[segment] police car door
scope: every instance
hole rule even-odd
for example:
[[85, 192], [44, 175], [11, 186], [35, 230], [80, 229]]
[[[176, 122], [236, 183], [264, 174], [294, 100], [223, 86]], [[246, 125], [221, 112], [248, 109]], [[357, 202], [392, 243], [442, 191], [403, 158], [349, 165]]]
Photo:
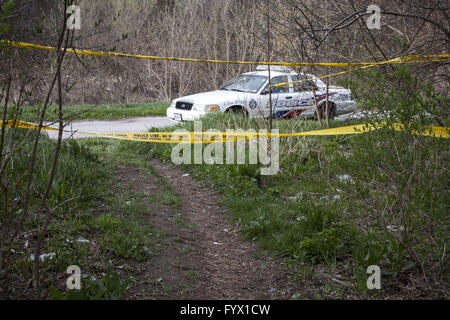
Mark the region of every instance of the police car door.
[[[290, 86], [282, 86], [280, 87], [272, 87], [271, 89], [272, 95], [271, 93], [272, 108], [273, 118], [280, 118], [287, 114], [292, 108], [292, 100], [294, 97]], [[269, 89], [267, 84], [267, 86], [263, 92], [264, 96], [264, 106], [265, 104], [264, 113], [264, 117], [269, 117], [270, 113], [269, 95], [268, 94]], [[290, 80], [287, 75], [282, 76], [278, 76], [271, 79], [272, 86], [277, 84], [289, 82]]]
[[317, 87], [313, 81], [305, 81], [308, 80], [305, 76], [300, 77], [296, 75], [291, 75], [292, 81], [295, 82], [301, 80], [305, 80], [301, 82], [293, 84], [293, 88], [294, 96], [293, 100], [292, 115], [296, 116], [300, 114], [305, 111], [312, 112], [312, 108], [315, 108], [314, 103], [314, 94], [313, 90], [316, 90], [316, 95], [321, 94]]

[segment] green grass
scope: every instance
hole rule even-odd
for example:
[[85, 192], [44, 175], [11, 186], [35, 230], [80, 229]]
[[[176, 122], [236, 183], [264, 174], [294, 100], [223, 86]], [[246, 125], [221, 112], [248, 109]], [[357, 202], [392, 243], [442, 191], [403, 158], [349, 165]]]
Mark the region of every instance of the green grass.
[[[64, 120], [83, 120], [87, 119], [106, 120], [111, 120], [134, 117], [149, 116], [165, 116], [169, 104], [162, 102], [153, 102], [149, 103], [121, 104], [82, 105], [76, 106], [64, 106]], [[19, 118], [20, 120], [32, 122], [36, 122], [39, 118], [41, 106], [27, 106], [22, 108], [21, 114]], [[45, 121], [57, 121], [58, 117], [58, 107], [55, 105], [50, 105], [47, 111]]]
[[186, 278], [191, 280], [195, 280], [194, 281], [199, 279], [200, 277], [196, 272], [192, 271], [188, 271], [186, 274]]
[[[160, 251], [163, 246], [164, 234], [155, 229], [147, 217], [153, 213], [147, 207], [147, 196], [143, 194], [125, 190], [121, 188], [110, 188], [106, 186], [118, 185], [114, 176], [109, 175], [106, 180], [99, 181], [95, 184], [101, 197], [94, 205], [89, 206], [83, 211], [75, 211], [61, 219], [52, 220], [52, 232], [56, 235], [45, 250], [57, 252], [56, 259], [48, 264], [49, 275], [55, 272], [61, 272], [67, 265], [76, 264], [83, 267], [83, 272], [99, 280], [94, 282], [87, 279], [83, 281], [86, 288], [79, 292], [68, 291], [65, 295], [65, 289], [61, 282], [52, 283], [57, 289], [50, 290], [51, 298], [56, 299], [120, 299], [126, 291], [127, 275], [140, 270], [139, 262], [144, 262]], [[106, 158], [104, 153], [99, 153], [99, 159], [109, 166], [111, 172], [112, 167], [119, 163], [134, 165], [136, 161], [126, 161], [109, 153]], [[99, 139], [82, 140], [82, 146], [89, 145], [92, 150], [101, 150], [109, 141]], [[80, 236], [91, 241], [88, 243], [77, 243], [76, 241]], [[118, 278], [117, 272], [118, 268], [125, 271]], [[151, 169], [145, 170], [145, 174], [151, 174]], [[114, 149], [113, 143], [108, 150]]]
[[[147, 198], [144, 194], [129, 191], [121, 187], [113, 173], [116, 165], [122, 162], [132, 165], [139, 165], [143, 174], [153, 175], [154, 170], [149, 164], [145, 165], [131, 157], [121, 158], [113, 153], [117, 146], [114, 141], [103, 139], [87, 139], [82, 141], [70, 140], [63, 143], [54, 181], [48, 202], [50, 208], [55, 208], [46, 233], [41, 253], [53, 253], [53, 257], [42, 262], [41, 268], [43, 283], [53, 288], [50, 293], [52, 299], [120, 299], [126, 290], [127, 274], [117, 272], [119, 266], [129, 263], [133, 266], [130, 271], [134, 271], [139, 267], [138, 263], [146, 260], [159, 251], [162, 246], [164, 234], [154, 229], [147, 216], [153, 213], [148, 209]], [[10, 278], [15, 284], [8, 292], [2, 290], [0, 295], [14, 297], [19, 291], [24, 293], [26, 297], [34, 297], [34, 290], [27, 289], [28, 281], [32, 277], [33, 263], [29, 258], [34, 252], [35, 246], [34, 233], [37, 227], [43, 225], [45, 218], [41, 198], [46, 186], [56, 142], [43, 135], [39, 147], [30, 203], [30, 215], [24, 221], [20, 236], [15, 239], [12, 247], [16, 254], [11, 256], [11, 263], [8, 269]], [[11, 222], [20, 219], [23, 211], [23, 196], [26, 186], [30, 151], [33, 145], [34, 135], [27, 135], [28, 131], [16, 130], [16, 141], [23, 139], [24, 143], [21, 151], [13, 157], [6, 169], [9, 190], [8, 197], [9, 218]], [[83, 279], [83, 291], [65, 293], [65, 280], [60, 277], [70, 265], [78, 265], [88, 278]], [[177, 202], [177, 197], [166, 190], [168, 201]], [[0, 284], [3, 289], [5, 278], [1, 277]], [[13, 130], [6, 129], [8, 137]], [[1, 202], [5, 201], [2, 194]]]

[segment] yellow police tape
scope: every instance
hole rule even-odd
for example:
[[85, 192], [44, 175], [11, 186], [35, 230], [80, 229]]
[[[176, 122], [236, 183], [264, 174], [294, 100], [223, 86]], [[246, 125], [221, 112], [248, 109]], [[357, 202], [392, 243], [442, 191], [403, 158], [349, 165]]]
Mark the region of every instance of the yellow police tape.
[[[295, 67], [312, 66], [342, 67], [365, 66], [371, 66], [387, 64], [404, 63], [415, 63], [412, 61], [419, 60], [450, 58], [450, 54], [419, 56], [411, 56], [396, 58], [391, 60], [380, 62], [340, 63], [297, 63], [275, 62], [256, 62], [234, 61], [223, 61], [219, 60], [197, 59], [179, 58], [169, 57], [161, 57], [144, 55], [126, 54], [122, 53], [106, 52], [67, 48], [66, 52], [84, 55], [98, 56], [115, 57], [140, 59], [157, 60], [188, 62], [215, 63], [222, 64], [260, 65], [285, 66]], [[52, 51], [56, 50], [55, 47], [45, 46], [28, 43], [2, 40], [0, 42], [7, 46], [19, 48], [27, 48]]]
[[[126, 132], [122, 133], [112, 132], [87, 132], [63, 130], [64, 132], [88, 135], [105, 138], [110, 138], [122, 140], [161, 143], [188, 143], [186, 144], [223, 142], [247, 140], [253, 140], [262, 137], [287, 137], [344, 135], [359, 134], [379, 129], [385, 125], [384, 123], [374, 126], [361, 124], [357, 125], [295, 133], [273, 133], [249, 131], [215, 132], [190, 132], [186, 131], [164, 132], [142, 132], [134, 133]], [[442, 127], [430, 126], [423, 132], [417, 134], [428, 136], [443, 138], [449, 138], [450, 128]], [[8, 121], [5, 126], [8, 127], [31, 129], [38, 130], [39, 126], [33, 123], [18, 121], [14, 123], [13, 121]], [[393, 128], [398, 131], [404, 130], [404, 126], [400, 124], [394, 124]], [[58, 131], [58, 129], [42, 125], [41, 130]], [[4, 123], [0, 120], [0, 127]]]

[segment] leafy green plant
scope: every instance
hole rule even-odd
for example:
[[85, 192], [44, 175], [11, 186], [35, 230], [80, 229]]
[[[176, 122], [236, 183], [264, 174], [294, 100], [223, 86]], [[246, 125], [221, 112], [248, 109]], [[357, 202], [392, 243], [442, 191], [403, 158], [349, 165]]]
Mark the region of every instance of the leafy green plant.
[[51, 287], [49, 288], [49, 292], [51, 299], [56, 300], [121, 300], [127, 288], [128, 280], [122, 282], [118, 274], [112, 272], [108, 272], [105, 277], [100, 280], [97, 280], [93, 278], [89, 279], [82, 279], [81, 290], [72, 289], [65, 293], [60, 292], [57, 288]]
[[110, 214], [104, 214], [106, 215], [101, 215], [96, 218], [92, 223], [94, 227], [99, 229], [105, 232], [111, 232], [111, 233], [118, 229], [119, 225], [120, 226], [121, 222], [120, 218], [114, 216]]
[[120, 257], [129, 258], [134, 258], [139, 261], [145, 261], [149, 253], [149, 249], [144, 246], [141, 239], [137, 238], [134, 234], [130, 233], [120, 232], [115, 232], [111, 234], [106, 236], [105, 240], [102, 245], [103, 251], [110, 251], [116, 255]]
[[353, 261], [360, 266], [365, 267], [372, 265], [381, 265], [382, 261], [387, 250], [385, 245], [378, 243], [374, 241], [368, 241], [364, 238], [357, 241], [353, 247]]
[[386, 239], [380, 234], [370, 234], [366, 235], [360, 234], [355, 239], [352, 255], [353, 261], [362, 272], [365, 272], [366, 268], [371, 265], [377, 265], [381, 268], [382, 274], [387, 275], [397, 276], [400, 272], [411, 269], [414, 265], [404, 248], [396, 241]]
[[344, 246], [342, 231], [337, 228], [332, 228], [328, 229], [325, 229], [318, 233], [313, 237], [307, 237], [299, 243], [299, 247], [298, 252], [301, 259], [315, 263], [319, 261], [331, 262], [335, 262], [338, 251], [342, 249]]

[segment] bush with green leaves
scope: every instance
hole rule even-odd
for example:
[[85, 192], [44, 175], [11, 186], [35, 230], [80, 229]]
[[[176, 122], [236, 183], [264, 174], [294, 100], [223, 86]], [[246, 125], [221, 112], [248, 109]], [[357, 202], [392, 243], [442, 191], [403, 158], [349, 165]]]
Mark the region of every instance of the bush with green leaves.
[[[360, 253], [356, 263], [368, 264], [360, 256], [374, 257], [379, 255], [378, 261], [392, 250], [392, 255], [404, 258], [403, 263], [390, 261], [389, 265], [394, 273], [399, 272], [399, 264], [409, 268], [411, 261], [425, 278], [431, 272], [449, 270], [444, 258], [448, 253], [448, 240], [447, 236], [449, 195], [448, 183], [449, 139], [425, 136], [421, 133], [430, 133], [429, 126], [448, 123], [448, 97], [445, 92], [438, 92], [431, 83], [417, 79], [406, 66], [395, 66], [391, 72], [374, 70], [357, 73], [357, 77], [348, 83], [361, 108], [368, 112], [363, 120], [366, 125], [386, 124], [380, 130], [354, 137], [351, 153], [345, 160], [349, 170], [358, 176], [358, 184], [365, 188], [351, 188], [349, 191], [355, 199], [361, 199], [359, 215], [364, 216], [369, 228], [374, 228], [383, 234], [362, 250], [368, 250], [367, 255]], [[402, 125], [402, 130], [395, 130], [394, 124]]]

